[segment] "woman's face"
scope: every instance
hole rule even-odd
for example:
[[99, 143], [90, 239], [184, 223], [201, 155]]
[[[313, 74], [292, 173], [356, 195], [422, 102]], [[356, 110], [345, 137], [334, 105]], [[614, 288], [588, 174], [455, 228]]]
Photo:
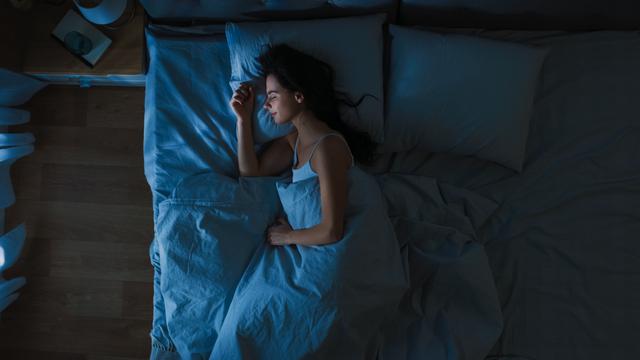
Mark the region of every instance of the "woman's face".
[[273, 119], [276, 124], [283, 124], [292, 120], [303, 108], [303, 95], [299, 92], [292, 92], [280, 85], [275, 76], [269, 74], [266, 79], [266, 85], [267, 97], [265, 101], [264, 108], [271, 113]]

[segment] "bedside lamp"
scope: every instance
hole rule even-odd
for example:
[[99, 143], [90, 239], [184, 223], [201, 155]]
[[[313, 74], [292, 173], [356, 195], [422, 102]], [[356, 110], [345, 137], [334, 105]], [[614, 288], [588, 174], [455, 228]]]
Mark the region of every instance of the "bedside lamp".
[[92, 23], [99, 25], [112, 25], [120, 23], [127, 9], [131, 9], [134, 5], [132, 0], [73, 0], [79, 10], [86, 19]]

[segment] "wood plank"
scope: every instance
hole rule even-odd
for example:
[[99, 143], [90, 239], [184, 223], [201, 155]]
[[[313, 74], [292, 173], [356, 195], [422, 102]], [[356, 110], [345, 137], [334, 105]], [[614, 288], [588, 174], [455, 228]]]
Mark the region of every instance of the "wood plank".
[[16, 202], [19, 202], [23, 200], [36, 200], [40, 198], [40, 190], [42, 171], [42, 165], [29, 159], [35, 154], [32, 154], [20, 159], [13, 164], [10, 169], [10, 172], [12, 184], [16, 198]]
[[7, 216], [7, 224], [14, 226], [26, 221], [28, 236], [41, 236], [53, 239], [61, 239], [77, 241], [94, 240], [102, 242], [122, 242], [144, 244], [148, 244], [153, 236], [153, 228], [152, 209], [148, 207], [119, 205], [80, 203], [51, 202], [32, 200], [23, 200], [8, 209]]
[[122, 318], [135, 319], [133, 318], [149, 319], [149, 327], [151, 324], [153, 313], [153, 295], [154, 291], [153, 282], [153, 275], [150, 275], [151, 283], [129, 281], [123, 282], [122, 297], [122, 305], [121, 314]]
[[87, 127], [129, 129], [143, 129], [144, 125], [144, 106], [145, 88], [127, 88], [125, 92], [122, 87], [91, 87], [88, 92]]
[[25, 221], [27, 236], [20, 261], [6, 273], [9, 277], [24, 275], [51, 275], [67, 277], [93, 278], [129, 281], [152, 282], [153, 274], [148, 255], [149, 246], [153, 238], [153, 223], [151, 208], [114, 205], [100, 205], [81, 203], [65, 203], [30, 201], [21, 201], [7, 211], [7, 230]]
[[77, 165], [131, 166], [143, 166], [143, 129], [132, 129], [62, 126], [40, 126], [22, 125], [19, 131], [32, 132], [36, 140], [34, 152], [27, 157], [23, 158], [20, 162], [26, 161], [39, 163]]
[[148, 357], [130, 357], [110, 356], [87, 354], [67, 353], [48, 351], [41, 351], [18, 349], [13, 349], [9, 348], [2, 351], [3, 359], [12, 360], [10, 359], [23, 360], [40, 360], [44, 359], [49, 360], [148, 360]]
[[53, 241], [51, 247], [49, 275], [70, 278], [85, 278], [139, 281], [145, 283], [153, 283], [153, 273], [148, 254], [148, 244], [108, 243], [81, 241], [59, 241]]
[[47, 238], [27, 237], [20, 259], [9, 269], [4, 272], [5, 278], [12, 278], [16, 276], [53, 276], [74, 279], [97, 279], [117, 281], [134, 281], [144, 284], [149, 284], [153, 282], [153, 269], [148, 256], [148, 245], [140, 245], [121, 243], [107, 243], [63, 241], [53, 241]]
[[87, 203], [149, 206], [151, 202], [151, 194], [142, 168], [136, 167], [109, 166], [70, 165], [44, 164], [42, 171], [42, 179], [41, 200], [48, 201], [80, 202]]
[[[32, 97], [22, 108], [31, 112], [30, 125], [63, 126], [82, 126], [86, 125], [88, 93], [85, 89], [74, 86], [49, 85], [43, 89]], [[20, 130], [20, 127], [15, 127], [16, 131]]]
[[148, 357], [131, 357], [109, 356], [88, 354], [68, 353], [48, 351], [42, 351], [19, 349], [6, 348], [2, 350], [3, 359], [12, 360], [12, 359], [21, 360], [40, 360], [44, 359], [49, 360], [148, 360]]
[[107, 204], [60, 202], [35, 201], [21, 201], [7, 213], [8, 223], [17, 224], [21, 221], [27, 221], [27, 235], [33, 237], [42, 237], [54, 240], [107, 243], [123, 243], [147, 246], [153, 238], [153, 215], [150, 203], [145, 206], [111, 205]]
[[150, 351], [150, 321], [146, 320], [90, 317], [66, 316], [51, 314], [45, 316], [3, 313], [0, 323], [0, 348], [29, 349], [33, 351], [40, 351], [87, 354], [122, 357], [149, 357]]
[[[152, 320], [152, 311], [148, 305], [152, 303], [153, 295], [153, 284], [84, 278], [77, 278], [50, 276], [30, 276], [20, 292], [20, 296], [10, 307], [6, 309], [4, 314], [19, 315], [40, 315], [55, 314], [59, 316], [82, 316], [129, 319]], [[138, 305], [146, 301], [146, 309]], [[124, 296], [125, 285], [129, 296]], [[129, 306], [137, 311], [128, 310]]]
[[46, 359], [49, 360], [86, 360], [86, 356], [82, 354], [72, 353], [67, 353], [47, 351], [41, 351], [20, 349], [16, 349], [8, 348], [9, 349], [2, 349], [3, 359], [38, 360]]
[[56, 314], [56, 316], [85, 316], [115, 318], [120, 317], [122, 286], [121, 282], [87, 279], [29, 276], [25, 285], [20, 291], [20, 296], [10, 307], [5, 310], [5, 314], [15, 315], [39, 315]]

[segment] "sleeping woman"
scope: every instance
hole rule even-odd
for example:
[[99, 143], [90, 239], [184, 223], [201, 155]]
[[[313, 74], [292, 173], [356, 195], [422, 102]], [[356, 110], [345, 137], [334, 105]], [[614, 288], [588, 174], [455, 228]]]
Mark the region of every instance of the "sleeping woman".
[[[374, 143], [368, 136], [351, 129], [341, 121], [338, 104], [343, 101], [349, 106], [356, 106], [346, 100], [338, 100], [334, 87], [334, 73], [329, 65], [285, 45], [276, 45], [259, 56], [266, 82], [267, 98], [263, 107], [271, 113], [276, 124], [293, 123], [292, 132], [267, 144], [259, 157], [254, 153], [251, 123], [254, 107], [254, 88], [244, 85], [234, 92], [230, 104], [237, 116], [237, 128], [240, 176], [277, 176], [292, 167], [292, 181], [281, 179], [274, 181], [287, 221], [281, 219], [267, 230], [267, 241], [274, 245], [296, 244], [306, 246], [258, 246], [236, 288], [213, 349], [210, 359], [373, 359], [383, 344], [382, 326], [396, 311], [409, 285], [393, 225], [388, 215], [385, 198], [375, 177], [354, 165], [355, 161], [367, 164], [373, 160]], [[258, 237], [262, 228], [253, 229]]]
[[229, 103], [237, 118], [238, 157], [240, 176], [275, 176], [290, 168], [292, 169], [292, 183], [317, 176], [320, 186], [322, 218], [320, 223], [310, 228], [293, 230], [285, 219], [279, 218], [276, 224], [268, 228], [267, 241], [273, 245], [322, 245], [339, 241], [343, 236], [345, 210], [348, 190], [347, 172], [357, 161], [366, 164], [373, 160], [374, 143], [366, 133], [356, 131], [344, 124], [340, 117], [338, 105], [342, 102], [353, 107], [358, 105], [362, 100], [355, 104], [346, 99], [339, 99], [334, 88], [334, 72], [330, 65], [284, 44], [269, 47], [258, 59], [266, 79], [266, 100], [263, 108], [269, 111], [276, 124], [292, 123], [295, 129], [287, 135], [272, 140], [258, 158], [254, 150], [252, 122], [255, 100], [255, 91], [251, 85], [245, 83], [235, 91]]

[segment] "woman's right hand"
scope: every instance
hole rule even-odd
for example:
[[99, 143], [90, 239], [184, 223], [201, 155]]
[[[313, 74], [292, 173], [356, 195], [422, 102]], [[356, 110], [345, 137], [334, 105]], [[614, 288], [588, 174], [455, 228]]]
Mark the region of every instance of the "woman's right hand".
[[250, 121], [252, 117], [255, 103], [255, 98], [253, 86], [247, 83], [243, 83], [235, 90], [231, 99], [229, 103], [234, 112], [239, 120]]

